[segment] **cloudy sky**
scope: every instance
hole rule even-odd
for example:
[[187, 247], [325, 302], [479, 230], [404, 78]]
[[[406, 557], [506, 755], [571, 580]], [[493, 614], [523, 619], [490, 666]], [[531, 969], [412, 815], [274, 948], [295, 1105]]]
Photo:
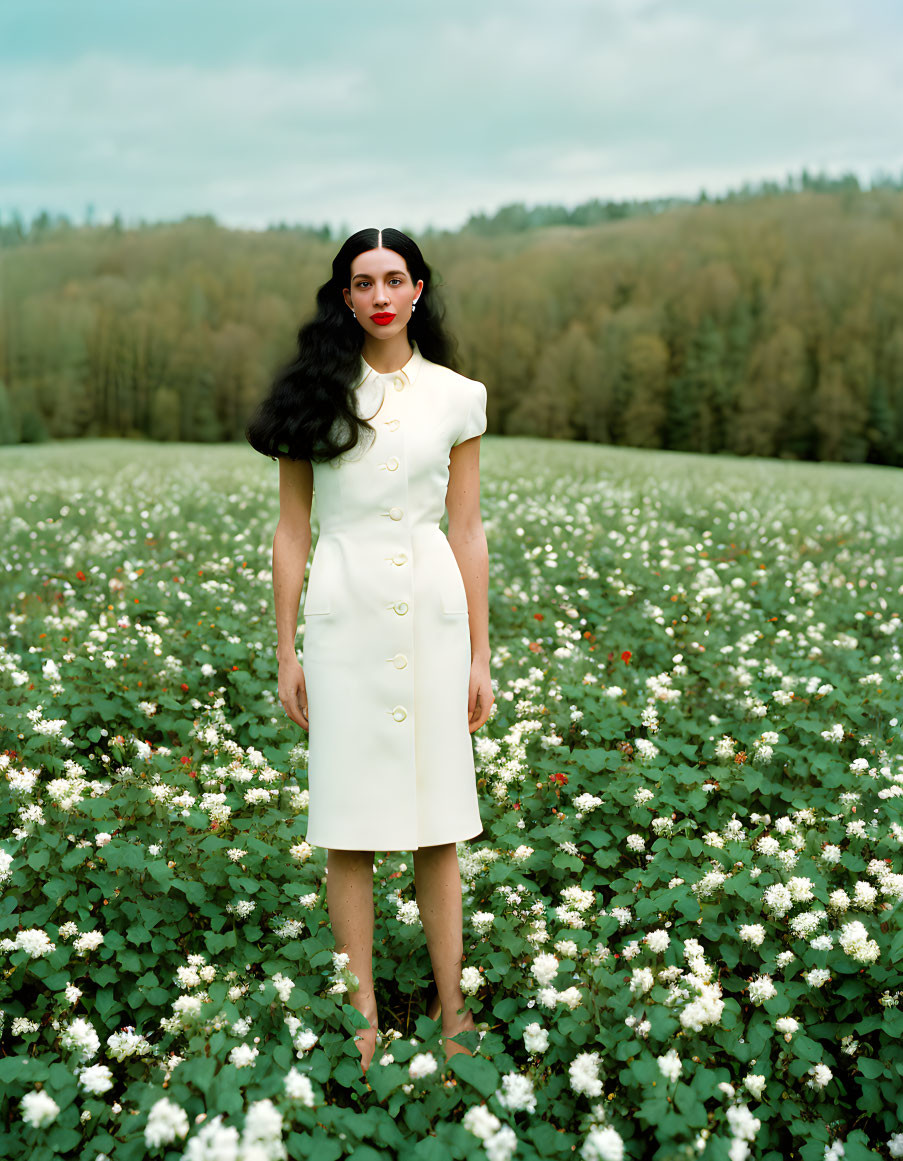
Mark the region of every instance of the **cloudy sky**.
[[903, 5], [897, 0], [455, 0], [453, 4], [398, 0], [5, 0], [0, 7], [0, 217], [49, 209], [82, 221], [90, 204], [98, 221], [120, 212], [127, 223], [211, 212], [224, 224], [257, 228], [282, 221], [355, 229], [366, 226], [457, 227], [473, 212], [491, 212], [507, 202], [576, 204], [584, 200], [714, 192], [802, 170], [855, 171], [865, 183], [878, 171], [903, 173]]

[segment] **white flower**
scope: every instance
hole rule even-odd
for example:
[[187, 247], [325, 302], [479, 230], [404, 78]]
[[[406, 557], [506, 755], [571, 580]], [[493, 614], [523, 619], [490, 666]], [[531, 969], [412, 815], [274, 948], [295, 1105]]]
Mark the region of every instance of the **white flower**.
[[762, 1094], [766, 1085], [766, 1079], [764, 1075], [758, 1074], [749, 1074], [745, 1077], [743, 1082], [746, 1088], [756, 1100], [761, 1100]]
[[484, 1147], [487, 1157], [487, 1161], [509, 1161], [517, 1146], [517, 1136], [509, 1125], [502, 1125], [499, 1130], [484, 1141]]
[[601, 1095], [603, 1086], [599, 1077], [600, 1057], [597, 1052], [580, 1052], [569, 1065], [569, 1075], [572, 1089], [577, 1093], [593, 1097]]
[[285, 976], [281, 973], [278, 973], [271, 979], [281, 1000], [284, 1004], [288, 1002], [292, 991], [296, 985], [293, 980]]
[[419, 907], [415, 899], [406, 901], [400, 901], [397, 910], [397, 917], [399, 921], [407, 925], [416, 925], [421, 923]]
[[651, 989], [655, 981], [654, 975], [651, 969], [647, 967], [633, 969], [632, 976], [629, 985], [630, 991], [635, 994], [638, 993], [642, 995]]
[[471, 966], [463, 967], [460, 983], [461, 990], [466, 995], [475, 995], [482, 985], [482, 977], [478, 968]]
[[37, 1128], [41, 1128], [53, 1123], [60, 1111], [60, 1107], [45, 1090], [34, 1090], [23, 1095], [20, 1104], [23, 1122]]
[[657, 929], [645, 935], [645, 941], [649, 950], [655, 953], [662, 953], [667, 950], [670, 943], [670, 937], [668, 933], [665, 929]]
[[269, 1098], [264, 1098], [253, 1103], [248, 1110], [242, 1135], [241, 1154], [243, 1161], [278, 1161], [288, 1156], [282, 1140], [283, 1119], [280, 1112]]
[[772, 998], [777, 995], [777, 989], [775, 988], [769, 975], [766, 974], [755, 977], [749, 984], [749, 995], [750, 999], [754, 1004], [758, 1005]]
[[739, 930], [739, 935], [741, 939], [757, 947], [761, 945], [764, 940], [766, 933], [764, 926], [759, 924], [741, 926]]
[[615, 1129], [610, 1126], [591, 1126], [586, 1139], [581, 1147], [580, 1154], [584, 1161], [623, 1161], [624, 1153], [623, 1140]]
[[183, 1156], [184, 1161], [239, 1161], [240, 1140], [238, 1131], [235, 1127], [222, 1125], [222, 1114], [217, 1114], [212, 1120], [202, 1125], [197, 1135], [188, 1140]]
[[494, 1114], [484, 1104], [478, 1104], [470, 1107], [462, 1119], [462, 1126], [471, 1133], [484, 1141], [500, 1129], [501, 1123], [498, 1117]]
[[548, 953], [541, 953], [534, 958], [531, 969], [532, 974], [539, 984], [543, 986], [549, 985], [556, 977], [559, 964], [557, 957]]
[[85, 1090], [93, 1094], [101, 1094], [109, 1090], [113, 1085], [113, 1073], [108, 1066], [101, 1064], [95, 1064], [82, 1069], [78, 1074], [78, 1078]]
[[96, 931], [91, 931], [79, 935], [73, 942], [73, 947], [76, 952], [80, 954], [84, 954], [89, 951], [94, 950], [104, 942], [104, 936], [102, 932]]
[[480, 911], [473, 914], [471, 920], [474, 928], [478, 934], [484, 934], [490, 930], [495, 921], [495, 915], [489, 912]]
[[229, 1061], [238, 1068], [247, 1067], [253, 1067], [256, 1059], [259, 1053], [259, 1049], [245, 1044], [233, 1046], [229, 1054]]
[[145, 1143], [152, 1149], [172, 1142], [178, 1137], [184, 1138], [190, 1129], [187, 1116], [183, 1109], [164, 1096], [151, 1107], [144, 1131]]
[[531, 1079], [517, 1072], [508, 1072], [502, 1079], [502, 1088], [497, 1090], [495, 1094], [500, 1104], [511, 1111], [535, 1111], [536, 1105], [536, 1100]]
[[284, 1086], [287, 1097], [298, 1102], [306, 1107], [313, 1108], [316, 1102], [312, 1084], [308, 1076], [298, 1073], [293, 1065], [284, 1078]]
[[409, 1065], [409, 1074], [412, 1080], [420, 1079], [430, 1075], [438, 1070], [438, 1062], [431, 1052], [415, 1054], [411, 1059]]
[[525, 1026], [523, 1033], [524, 1044], [527, 1051], [534, 1054], [545, 1052], [549, 1044], [549, 1032], [537, 1022], [531, 1022]]
[[823, 1064], [817, 1064], [810, 1067], [807, 1074], [810, 1078], [807, 1082], [807, 1086], [817, 1089], [821, 1089], [827, 1086], [833, 1078], [833, 1074], [830, 1068]]
[[765, 889], [763, 900], [765, 906], [777, 919], [782, 917], [792, 908], [793, 898], [787, 887], [782, 884], [775, 884]]
[[97, 1053], [100, 1047], [100, 1040], [92, 1024], [87, 1020], [81, 1017], [74, 1020], [62, 1033], [60, 1039], [63, 1047], [79, 1052], [83, 1061], [91, 1060]]
[[803, 977], [810, 986], [815, 987], [821, 987], [830, 980], [831, 976], [830, 971], [826, 969], [812, 969], [803, 973]]
[[14, 948], [25, 950], [31, 958], [39, 958], [52, 953], [56, 946], [42, 929], [28, 929], [17, 932], [16, 940], [12, 941]]
[[726, 1114], [733, 1135], [743, 1141], [749, 1141], [754, 1139], [761, 1125], [761, 1121], [750, 1113], [746, 1104], [728, 1106]]
[[585, 890], [577, 886], [569, 886], [561, 891], [561, 897], [566, 905], [581, 913], [585, 911], [592, 906], [595, 901], [595, 893], [590, 890]]
[[666, 1054], [657, 1057], [657, 1061], [661, 1072], [669, 1081], [675, 1081], [682, 1072], [682, 1062], [674, 1049], [670, 1049]]
[[570, 987], [557, 993], [557, 1002], [566, 1006], [573, 1011], [582, 1003], [582, 994], [579, 988], [575, 986]]
[[878, 943], [874, 940], [869, 938], [867, 930], [861, 921], [855, 920], [842, 926], [839, 937], [841, 945], [845, 953], [857, 962], [868, 963], [875, 962], [879, 956], [880, 952]]

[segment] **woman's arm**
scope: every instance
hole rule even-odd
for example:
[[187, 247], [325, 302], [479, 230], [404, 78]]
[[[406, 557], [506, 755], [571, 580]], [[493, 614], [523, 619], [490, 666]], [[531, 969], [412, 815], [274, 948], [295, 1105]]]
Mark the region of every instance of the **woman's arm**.
[[490, 676], [490, 652], [488, 630], [488, 546], [481, 518], [479, 468], [480, 436], [476, 436], [450, 448], [449, 481], [446, 499], [448, 514], [448, 538], [464, 582], [468, 605], [472, 662], [469, 703], [471, 733], [487, 720], [494, 700]]
[[298, 614], [306, 567], [311, 545], [310, 517], [313, 491], [313, 471], [309, 460], [294, 461], [281, 456], [279, 460], [280, 476], [279, 485], [280, 513], [273, 544], [273, 578], [277, 639], [277, 658], [280, 662], [287, 659], [296, 659], [295, 642]]

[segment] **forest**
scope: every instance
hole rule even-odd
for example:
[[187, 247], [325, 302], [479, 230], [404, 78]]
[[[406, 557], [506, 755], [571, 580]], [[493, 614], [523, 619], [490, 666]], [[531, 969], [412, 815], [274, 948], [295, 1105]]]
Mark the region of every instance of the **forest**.
[[[862, 190], [855, 180], [747, 188], [734, 196], [654, 203], [590, 203], [578, 208], [509, 206], [492, 217], [476, 214], [459, 231], [428, 230], [418, 237], [446, 304], [448, 324], [458, 341], [458, 370], [487, 384], [489, 435], [526, 435], [646, 448], [811, 460], [903, 465], [903, 190], [892, 180]], [[261, 231], [229, 229], [207, 216], [166, 223], [79, 225], [44, 215], [27, 229], [18, 221], [0, 226], [0, 444], [108, 436], [165, 441], [241, 441], [248, 417], [279, 366], [292, 357], [298, 326], [312, 314], [315, 290], [326, 278], [341, 239], [326, 228], [280, 226]]]

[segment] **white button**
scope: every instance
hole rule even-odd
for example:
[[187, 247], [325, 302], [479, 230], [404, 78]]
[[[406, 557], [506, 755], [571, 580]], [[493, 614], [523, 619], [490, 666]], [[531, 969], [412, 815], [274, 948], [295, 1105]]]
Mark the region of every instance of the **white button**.
[[407, 657], [402, 653], [397, 653], [392, 660], [396, 668], [401, 669], [405, 668], [407, 664]]
[[397, 391], [401, 391], [404, 386], [404, 381], [399, 377], [394, 378], [394, 386]]
[[395, 603], [394, 608], [397, 614], [404, 615], [407, 611], [409, 606], [405, 601], [400, 601]]
[[400, 461], [396, 456], [392, 456], [386, 463], [386, 467], [391, 471], [395, 471], [399, 467]]
[[403, 515], [403, 509], [397, 506], [393, 506], [388, 513], [391, 519], [397, 521], [402, 519]]
[[403, 721], [407, 715], [406, 710], [401, 706], [396, 706], [392, 712], [392, 716], [397, 721]]
[[394, 418], [389, 420], [384, 421], [386, 425], [393, 431], [397, 429], [401, 421], [397, 418]]
[[397, 565], [401, 565], [406, 562], [408, 558], [404, 552], [397, 554], [392, 558], [394, 563]]

